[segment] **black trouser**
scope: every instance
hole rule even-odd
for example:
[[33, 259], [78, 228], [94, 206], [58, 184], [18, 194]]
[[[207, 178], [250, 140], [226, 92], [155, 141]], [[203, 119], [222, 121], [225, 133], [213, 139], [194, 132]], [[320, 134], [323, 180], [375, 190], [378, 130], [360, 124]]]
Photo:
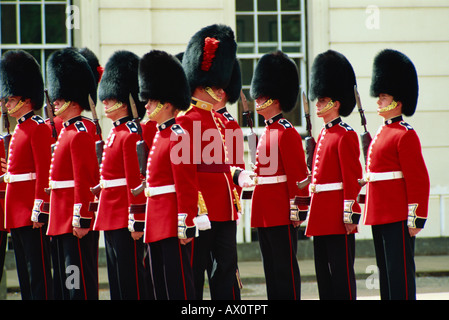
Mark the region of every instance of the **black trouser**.
[[2, 281], [4, 265], [5, 257], [6, 254], [7, 240], [8, 242], [7, 238], [8, 232], [6, 231], [0, 231], [0, 282]]
[[376, 259], [379, 270], [380, 295], [382, 300], [416, 300], [416, 294], [414, 251], [415, 237], [410, 237], [407, 225], [407, 221], [401, 221], [399, 222], [372, 226], [372, 231], [376, 255]]
[[54, 280], [59, 282], [56, 287], [63, 291], [56, 295], [66, 300], [98, 300], [99, 296], [98, 287], [98, 255], [99, 231], [89, 231], [84, 237], [80, 239], [69, 233], [55, 236], [53, 237], [56, 253], [53, 258], [56, 258], [55, 267], [59, 268], [55, 273], [59, 278]]
[[296, 256], [297, 252], [298, 232], [298, 228], [295, 228], [291, 225], [283, 225], [285, 226], [265, 227], [258, 228], [259, 241], [262, 257], [267, 289], [267, 296], [269, 300], [300, 300], [300, 293], [301, 287], [300, 272], [298, 262]]
[[191, 244], [182, 245], [177, 237], [172, 237], [155, 242], [149, 244], [150, 250], [159, 254], [151, 256], [151, 268], [156, 271], [152, 275], [156, 292], [166, 292], [162, 295], [163, 299], [174, 300], [194, 300], [195, 294], [192, 269], [190, 264], [191, 260]]
[[355, 249], [355, 238], [354, 234], [348, 235], [342, 235], [334, 235], [314, 236], [313, 240], [314, 248], [314, 254], [315, 268], [320, 300], [356, 300], [356, 282], [354, 269]]
[[209, 268], [210, 272], [209, 283], [210, 291], [212, 300], [241, 300], [238, 275], [236, 233], [236, 221], [231, 221], [219, 222], [211, 221], [211, 229], [199, 232], [199, 236], [193, 240], [193, 257], [192, 266], [194, 274], [195, 289], [196, 293], [195, 295], [196, 299], [202, 299], [205, 272]]
[[53, 299], [53, 284], [51, 268], [51, 257], [50, 240], [46, 233], [46, 224], [41, 228], [35, 228], [28, 226], [11, 229], [11, 235], [14, 247], [15, 258], [18, 277], [21, 293], [22, 300], [48, 300]]
[[142, 239], [136, 241], [132, 238], [128, 228], [104, 231], [106, 256], [107, 262], [108, 277], [111, 300], [141, 300], [148, 299], [148, 282], [149, 280], [144, 268], [144, 255], [145, 245]]

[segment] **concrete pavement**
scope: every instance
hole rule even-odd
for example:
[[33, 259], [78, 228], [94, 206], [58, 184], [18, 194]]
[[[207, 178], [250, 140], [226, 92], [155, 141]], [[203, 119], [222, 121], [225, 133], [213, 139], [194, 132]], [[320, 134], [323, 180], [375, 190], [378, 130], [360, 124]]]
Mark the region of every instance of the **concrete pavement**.
[[[449, 300], [449, 255], [433, 255], [429, 256], [415, 256], [417, 276], [417, 287], [418, 299], [426, 299]], [[264, 273], [262, 263], [259, 259], [255, 261], [243, 261], [239, 262], [239, 269], [243, 284], [242, 299], [257, 300], [262, 300], [266, 299], [266, 294], [264, 280]], [[378, 299], [378, 292], [373, 281], [375, 279], [376, 265], [374, 258], [356, 258], [355, 263], [355, 268], [357, 280], [357, 285], [358, 299], [362, 300], [369, 299]], [[299, 259], [302, 283], [301, 294], [302, 299], [318, 299], [318, 293], [315, 278], [314, 262], [310, 259]], [[7, 299], [14, 300], [20, 299], [19, 285], [16, 270], [7, 270], [6, 277], [8, 292]], [[105, 267], [99, 267], [100, 295], [100, 299], [105, 300], [109, 300], [107, 271]], [[206, 286], [205, 293], [205, 299], [208, 298], [208, 290]]]

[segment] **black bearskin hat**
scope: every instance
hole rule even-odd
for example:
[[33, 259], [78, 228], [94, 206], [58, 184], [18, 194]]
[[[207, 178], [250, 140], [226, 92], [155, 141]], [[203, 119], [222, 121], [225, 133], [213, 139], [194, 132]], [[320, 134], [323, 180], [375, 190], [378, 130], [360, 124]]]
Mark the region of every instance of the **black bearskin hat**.
[[338, 52], [331, 50], [325, 52], [318, 55], [315, 59], [312, 65], [310, 91], [310, 99], [314, 100], [321, 97], [328, 97], [335, 101], [339, 101], [340, 105], [339, 114], [345, 117], [351, 114], [354, 108], [356, 103], [354, 91], [354, 87], [356, 84], [356, 77], [352, 66], [345, 56]]
[[3, 98], [13, 96], [19, 96], [25, 99], [29, 99], [32, 101], [34, 110], [38, 110], [42, 108], [44, 97], [44, 85], [40, 66], [33, 56], [27, 52], [20, 50], [13, 50], [5, 53], [0, 62], [0, 97]]
[[260, 97], [265, 97], [278, 100], [280, 104], [282, 111], [287, 112], [291, 111], [295, 106], [297, 101], [299, 90], [299, 77], [296, 64], [284, 53], [280, 51], [276, 51], [262, 56], [255, 69], [251, 85], [250, 95], [254, 100]]
[[85, 110], [90, 110], [88, 98], [89, 93], [94, 103], [97, 98], [97, 84], [91, 69], [85, 57], [75, 50], [67, 48], [55, 52], [51, 54], [47, 62], [47, 80], [49, 96], [52, 102], [58, 99], [63, 99], [67, 101], [75, 101]]
[[228, 100], [229, 104], [233, 104], [238, 101], [242, 87], [241, 70], [239, 61], [236, 59], [234, 63], [232, 74], [228, 87], [224, 88], [224, 90], [226, 93]]
[[141, 58], [138, 71], [139, 79], [139, 96], [140, 100], [146, 103], [149, 99], [160, 101], [161, 103], [170, 102], [176, 109], [185, 110], [189, 109], [191, 96], [190, 89], [184, 70], [178, 58], [166, 52], [157, 50], [152, 50]]
[[79, 48], [78, 51], [85, 57], [89, 64], [93, 73], [95, 79], [95, 83], [98, 85], [101, 80], [104, 70], [105, 69], [101, 66], [97, 57], [90, 49], [85, 47], [86, 48]]
[[123, 103], [126, 103], [128, 107], [129, 115], [132, 115], [129, 98], [129, 94], [131, 94], [135, 102], [139, 117], [142, 118], [145, 114], [145, 103], [138, 100], [139, 86], [138, 79], [139, 57], [130, 51], [120, 50], [112, 54], [105, 66], [104, 73], [101, 79], [98, 89], [98, 97], [100, 101], [108, 99], [115, 99]]
[[182, 63], [192, 92], [198, 87], [215, 87], [225, 89], [229, 85], [232, 75], [233, 66], [236, 59], [236, 51], [237, 45], [235, 41], [233, 30], [229, 26], [223, 25], [215, 24], [203, 28], [193, 35], [189, 42], [182, 58]]
[[381, 93], [388, 94], [394, 97], [394, 100], [402, 102], [402, 113], [406, 116], [411, 116], [415, 113], [419, 91], [418, 79], [415, 67], [411, 60], [404, 54], [395, 50], [390, 49], [386, 49], [382, 51], [375, 57], [373, 65], [373, 71], [370, 92], [372, 97], [378, 97]]

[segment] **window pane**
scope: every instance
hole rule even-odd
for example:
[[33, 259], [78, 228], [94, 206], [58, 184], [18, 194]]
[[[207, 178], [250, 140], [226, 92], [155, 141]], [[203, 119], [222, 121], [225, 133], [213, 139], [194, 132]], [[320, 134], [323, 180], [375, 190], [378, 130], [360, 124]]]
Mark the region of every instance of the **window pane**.
[[41, 9], [40, 5], [20, 5], [20, 21], [21, 43], [27, 44], [32, 43], [42, 43], [41, 34]]
[[242, 76], [242, 85], [245, 86], [249, 86], [251, 83], [252, 78], [254, 70], [253, 68], [253, 64], [254, 64], [252, 59], [240, 59], [241, 72]]
[[258, 11], [277, 11], [277, 0], [258, 0]]
[[284, 11], [299, 11], [300, 9], [300, 5], [299, 0], [281, 0], [281, 10]]
[[1, 20], [1, 42], [5, 44], [17, 44], [16, 21], [16, 5], [4, 5], [4, 4], [0, 6], [1, 14], [0, 18]]
[[237, 41], [239, 44], [238, 49], [238, 53], [254, 53], [254, 16], [237, 15], [236, 22], [236, 31]]
[[45, 5], [46, 37], [46, 43], [67, 43], [66, 34], [66, 30], [65, 21], [66, 17], [65, 12], [65, 5]]
[[258, 16], [258, 28], [259, 42], [276, 42], [278, 41], [277, 30], [277, 16], [275, 15], [264, 15], [262, 16]]
[[299, 15], [282, 15], [282, 41], [300, 41], [301, 36], [300, 19]]
[[253, 11], [253, 0], [236, 0], [236, 11]]

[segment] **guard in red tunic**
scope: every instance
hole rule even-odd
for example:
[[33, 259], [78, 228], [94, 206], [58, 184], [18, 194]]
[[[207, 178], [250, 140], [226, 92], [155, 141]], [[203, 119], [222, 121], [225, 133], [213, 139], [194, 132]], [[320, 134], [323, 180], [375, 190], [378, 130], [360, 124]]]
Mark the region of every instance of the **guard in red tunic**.
[[22, 299], [53, 299], [53, 287], [51, 271], [51, 261], [50, 239], [46, 236], [48, 217], [48, 209], [44, 209], [44, 202], [48, 202], [49, 195], [44, 191], [48, 183], [48, 179], [51, 156], [51, 137], [49, 128], [45, 125], [44, 120], [33, 112], [41, 109], [43, 104], [43, 81], [40, 68], [37, 62], [29, 53], [19, 50], [6, 52], [1, 61], [1, 98], [7, 98], [7, 107], [9, 115], [17, 119], [17, 124], [10, 142], [7, 167], [7, 172], [3, 180], [7, 183], [5, 206], [5, 227], [11, 231], [16, 259], [16, 264], [21, 291]]
[[[145, 242], [149, 243], [150, 251], [156, 250], [159, 254], [158, 259], [151, 259], [151, 269], [162, 267], [166, 298], [170, 300], [190, 300], [195, 298], [193, 275], [191, 264], [191, 242], [196, 232], [194, 220], [198, 212], [198, 192], [196, 166], [190, 160], [190, 154], [193, 148], [189, 133], [183, 126], [189, 119], [175, 118], [178, 112], [188, 108], [190, 101], [190, 89], [182, 66], [176, 58], [163, 51], [153, 50], [142, 57], [139, 68], [140, 99], [147, 102], [146, 107], [149, 119], [158, 123], [158, 131], [155, 136], [148, 160], [145, 195], [148, 197], [146, 210], [145, 233]], [[156, 292], [160, 292], [162, 288], [157, 288], [158, 283], [154, 282]], [[153, 273], [153, 278], [160, 275]]]
[[[141, 177], [136, 149], [136, 143], [142, 139], [140, 134], [138, 124], [132, 120], [132, 112], [129, 97], [130, 93], [137, 100], [138, 92], [138, 73], [139, 57], [130, 51], [117, 51], [109, 59], [105, 67], [105, 71], [98, 88], [98, 96], [105, 106], [105, 115], [112, 120], [113, 125], [105, 144], [102, 162], [100, 168], [100, 179], [101, 192], [94, 226], [94, 230], [104, 231], [109, 286], [111, 299], [116, 300], [139, 300], [147, 298], [147, 280], [144, 267], [144, 244], [142, 240], [144, 228], [144, 213], [134, 214], [131, 218], [132, 223], [131, 230], [128, 230], [129, 210], [132, 205], [143, 205], [146, 201], [144, 194], [134, 197], [130, 191], [141, 184]], [[139, 119], [143, 117], [145, 113], [144, 104], [135, 100]]]
[[302, 140], [299, 134], [290, 122], [284, 118], [282, 112], [290, 112], [296, 106], [299, 89], [299, 81], [297, 68], [293, 61], [284, 53], [278, 51], [263, 56], [259, 61], [254, 72], [251, 88], [251, 95], [256, 104], [256, 111], [265, 118], [265, 129], [258, 142], [255, 170], [255, 186], [252, 198], [251, 226], [258, 229], [259, 242], [263, 260], [268, 299], [300, 299], [300, 272], [297, 259], [298, 226], [304, 221], [307, 213], [307, 206], [297, 207], [294, 203], [295, 196], [307, 196], [309, 191], [298, 189], [297, 183], [307, 178], [308, 172]]
[[420, 141], [415, 130], [403, 120], [402, 115], [411, 116], [415, 113], [418, 96], [418, 80], [415, 68], [411, 60], [403, 53], [389, 49], [380, 52], [374, 59], [371, 87], [371, 95], [378, 98], [378, 113], [385, 121], [373, 139], [368, 150], [367, 170], [365, 180], [367, 184], [367, 194], [364, 223], [372, 226], [373, 237], [379, 274], [381, 299], [416, 299], [414, 252], [415, 236], [424, 226], [427, 219], [430, 184], [428, 172], [422, 154]]
[[192, 120], [193, 129], [190, 133], [194, 141], [193, 162], [197, 164], [199, 188], [207, 209], [207, 214], [200, 215], [196, 220], [196, 225], [200, 229], [199, 236], [194, 242], [193, 266], [198, 300], [202, 297], [204, 274], [211, 257], [214, 265], [210, 278], [210, 290], [212, 299], [240, 299], [240, 288], [235, 284], [239, 282], [237, 263], [236, 225], [238, 217], [239, 199], [234, 195], [238, 192], [233, 182], [226, 144], [225, 132], [220, 124], [219, 119], [213, 109], [213, 105], [218, 103], [223, 99], [222, 94], [231, 81], [233, 67], [236, 60], [236, 44], [232, 29], [224, 25], [211, 25], [201, 29], [191, 38], [182, 58], [182, 63], [188, 79], [192, 95], [191, 108], [185, 113], [186, 117]]
[[88, 210], [89, 202], [93, 201], [94, 196], [90, 190], [99, 183], [99, 169], [95, 149], [94, 133], [88, 131], [92, 122], [80, 116], [83, 110], [90, 110], [88, 95], [96, 102], [96, 81], [87, 60], [79, 53], [72, 49], [65, 49], [54, 52], [47, 61], [47, 73], [49, 96], [55, 107], [55, 115], [63, 120], [63, 128], [58, 137], [51, 163], [49, 186], [51, 190], [49, 226], [48, 235], [52, 236], [57, 247], [58, 258], [55, 264], [58, 268], [58, 273], [64, 299], [98, 299], [98, 243], [99, 235], [98, 231], [93, 231], [94, 217], [93, 213]]
[[[5, 182], [1, 182], [0, 185], [0, 279], [2, 279], [3, 274], [3, 270], [5, 258], [8, 239], [7, 235], [10, 231], [5, 228], [4, 224], [5, 220], [4, 211], [4, 203], [6, 184]], [[0, 136], [0, 149], [1, 175], [6, 174], [6, 158], [5, 153], [4, 140], [2, 136]]]
[[311, 79], [310, 96], [311, 100], [317, 99], [317, 116], [323, 119], [324, 125], [319, 135], [314, 155], [312, 174], [312, 179], [309, 189], [312, 195], [306, 232], [306, 236], [313, 236], [315, 268], [320, 299], [325, 300], [333, 299], [356, 300], [356, 282], [354, 269], [355, 249], [355, 234], [362, 210], [357, 202], [357, 196], [361, 188], [358, 181], [363, 175], [360, 160], [360, 148], [357, 134], [351, 127], [342, 121], [341, 117], [345, 117], [350, 115], [355, 106], [354, 86], [356, 85], [356, 76], [350, 63], [341, 53], [331, 50], [318, 55], [313, 62]]

